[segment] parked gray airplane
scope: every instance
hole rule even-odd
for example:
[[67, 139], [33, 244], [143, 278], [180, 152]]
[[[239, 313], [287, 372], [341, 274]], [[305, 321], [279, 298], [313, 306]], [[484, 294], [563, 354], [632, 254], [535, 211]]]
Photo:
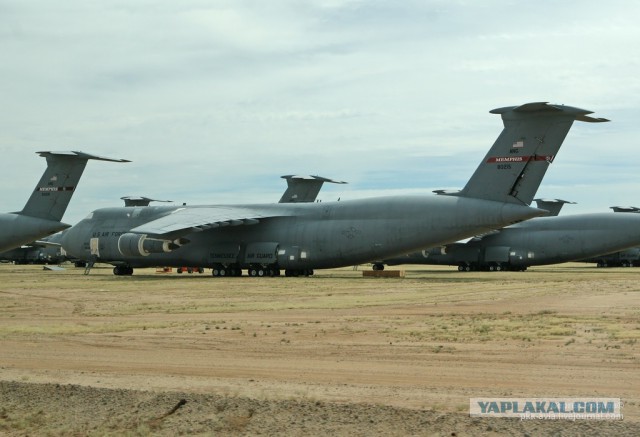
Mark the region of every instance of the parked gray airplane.
[[574, 121], [600, 122], [609, 120], [590, 117], [591, 111], [565, 106], [537, 102], [514, 107], [499, 108], [490, 112], [502, 115], [504, 129], [465, 187], [460, 192], [439, 192], [440, 195], [382, 197], [338, 202], [203, 206], [160, 206], [108, 208], [96, 210], [64, 234], [63, 246], [69, 254], [78, 258], [112, 263], [115, 275], [131, 275], [134, 267], [183, 265], [213, 268], [213, 276], [240, 275], [245, 267], [251, 276], [278, 275], [283, 268], [288, 276], [313, 274], [313, 269], [347, 266], [396, 256], [416, 250], [458, 240], [544, 214], [544, 210], [528, 207], [542, 179]]
[[0, 261], [5, 262], [12, 262], [17, 265], [22, 264], [59, 264], [67, 259], [60, 243], [62, 237], [60, 232], [55, 234], [4, 252], [0, 252]]
[[58, 152], [46, 151], [37, 153], [41, 156], [46, 157], [47, 167], [34, 191], [21, 212], [0, 213], [0, 253], [31, 242], [69, 227], [70, 225], [60, 222], [89, 159], [117, 162], [130, 162], [125, 160], [116, 160], [74, 151], [66, 152]]
[[[590, 263], [596, 263], [598, 267], [640, 267], [640, 247], [634, 247], [621, 251], [607, 254], [603, 254], [590, 258], [581, 260], [579, 261]], [[615, 212], [636, 213], [640, 213], [640, 208], [631, 206], [627, 207], [621, 206], [615, 206], [611, 207]]]
[[[585, 258], [617, 251], [640, 245], [640, 214], [625, 214], [598, 213], [566, 216], [539, 217], [498, 230], [463, 243], [456, 243], [429, 249], [403, 256], [389, 259], [374, 264], [374, 270], [384, 269], [384, 264], [393, 265], [406, 264], [457, 265], [459, 271], [482, 270], [496, 271], [503, 270], [526, 270], [528, 266], [546, 265], [580, 260]], [[566, 201], [561, 200], [549, 201], [538, 201], [538, 207], [556, 212]]]
[[640, 247], [634, 247], [629, 249], [608, 254], [600, 255], [591, 258], [580, 260], [581, 262], [594, 263], [599, 267], [640, 267]]

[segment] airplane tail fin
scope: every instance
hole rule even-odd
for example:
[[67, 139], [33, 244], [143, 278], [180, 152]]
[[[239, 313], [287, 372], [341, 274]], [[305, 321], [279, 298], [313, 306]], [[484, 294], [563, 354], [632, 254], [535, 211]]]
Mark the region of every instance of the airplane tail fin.
[[535, 199], [538, 209], [546, 210], [549, 212], [546, 216], [558, 216], [564, 204], [574, 204], [576, 203], [560, 199]]
[[279, 203], [296, 203], [315, 202], [319, 192], [325, 182], [340, 184], [344, 184], [347, 182], [334, 180], [318, 176], [308, 176], [286, 175], [281, 177], [286, 179], [288, 187], [287, 189], [279, 201]]
[[597, 122], [607, 122], [607, 119], [590, 117], [591, 111], [568, 106], [548, 104], [547, 102], [535, 102], [518, 106], [500, 108], [489, 111], [494, 114], [501, 114], [504, 125], [503, 130], [465, 187], [453, 195], [527, 205], [531, 203], [548, 167], [553, 161], [574, 121]]
[[611, 209], [615, 212], [623, 212], [640, 213], [640, 208], [631, 206], [613, 206], [609, 208]]
[[34, 191], [23, 209], [19, 214], [27, 216], [56, 221], [60, 221], [63, 216], [89, 159], [117, 162], [130, 162], [126, 160], [106, 158], [76, 151], [62, 152], [45, 151], [37, 153], [47, 159], [47, 167]]

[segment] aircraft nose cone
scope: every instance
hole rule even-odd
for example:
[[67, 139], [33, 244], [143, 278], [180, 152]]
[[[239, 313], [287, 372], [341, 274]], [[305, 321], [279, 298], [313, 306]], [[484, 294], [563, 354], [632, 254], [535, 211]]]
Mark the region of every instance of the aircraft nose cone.
[[80, 240], [77, 236], [77, 225], [68, 229], [62, 234], [61, 238], [60, 243], [67, 254], [74, 256], [79, 256], [80, 246]]

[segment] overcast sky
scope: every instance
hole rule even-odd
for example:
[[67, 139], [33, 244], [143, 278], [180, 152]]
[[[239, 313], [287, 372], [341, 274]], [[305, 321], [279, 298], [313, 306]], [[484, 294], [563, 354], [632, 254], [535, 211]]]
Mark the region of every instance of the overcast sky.
[[312, 174], [348, 181], [348, 185], [325, 186], [319, 197], [326, 200], [362, 198], [374, 195], [462, 188], [502, 129], [501, 118], [488, 110], [540, 100], [580, 107], [613, 121], [602, 124], [575, 123], [537, 194], [579, 202], [566, 207], [565, 213], [603, 212], [613, 205], [640, 205], [640, 25], [640, 2], [627, 1], [424, 1], [272, 0], [90, 1], [0, 0], [0, 179], [4, 186], [0, 211], [21, 210], [44, 169], [46, 161], [34, 153], [41, 150], [75, 150], [133, 161], [127, 164], [90, 161], [63, 221], [73, 224], [98, 207], [119, 206], [123, 195], [138, 195], [194, 204], [276, 202], [286, 187], [282, 174]]

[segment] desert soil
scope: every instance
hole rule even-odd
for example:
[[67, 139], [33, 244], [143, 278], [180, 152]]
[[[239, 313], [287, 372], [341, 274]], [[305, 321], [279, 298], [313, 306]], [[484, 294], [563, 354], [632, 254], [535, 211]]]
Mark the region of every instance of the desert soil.
[[[404, 266], [405, 278], [363, 278], [361, 270], [343, 269], [320, 271], [310, 278], [214, 278], [209, 274], [156, 273], [156, 269], [139, 269], [130, 277], [113, 277], [110, 267], [94, 268], [89, 275], [68, 265], [64, 271], [46, 271], [40, 266], [0, 265], [0, 435], [475, 435], [640, 435], [640, 268], [601, 269], [578, 263], [529, 269], [525, 272], [460, 272], [450, 267]], [[597, 421], [493, 419], [468, 417], [470, 397], [595, 397], [622, 398], [624, 419]]]

